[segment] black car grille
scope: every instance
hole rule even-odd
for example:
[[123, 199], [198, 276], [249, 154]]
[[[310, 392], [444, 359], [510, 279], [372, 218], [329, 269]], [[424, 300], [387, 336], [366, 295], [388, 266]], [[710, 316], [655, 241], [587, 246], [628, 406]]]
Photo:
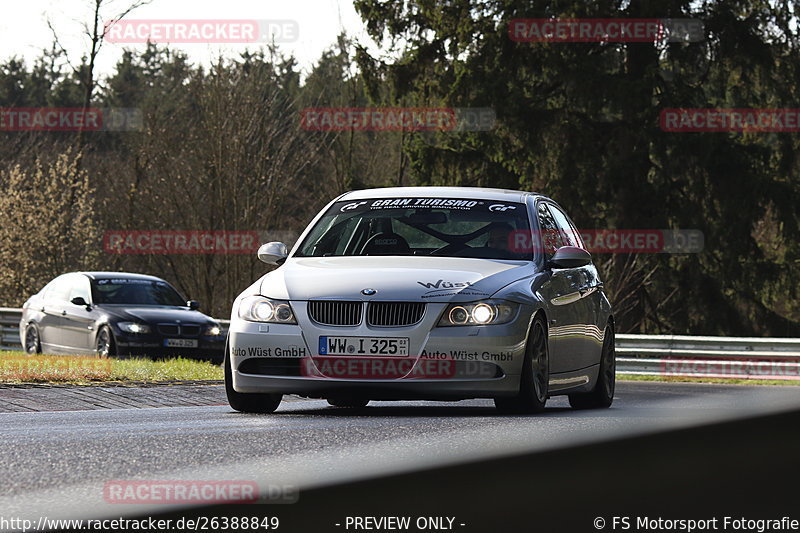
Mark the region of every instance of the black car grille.
[[181, 331], [181, 335], [194, 337], [195, 336], [199, 336], [201, 327], [197, 325], [181, 325], [180, 327]]
[[422, 319], [425, 309], [425, 302], [370, 302], [368, 306], [367, 317], [367, 322], [369, 326], [383, 327], [388, 327], [409, 326], [417, 323]]
[[163, 335], [184, 336], [194, 337], [199, 336], [201, 329], [200, 325], [192, 324], [168, 324], [158, 324], [158, 332]]
[[362, 303], [349, 301], [333, 301], [317, 300], [308, 302], [308, 313], [311, 319], [320, 324], [334, 326], [354, 326], [361, 323]]
[[176, 324], [158, 324], [158, 330], [160, 334], [167, 335], [179, 335], [179, 326]]

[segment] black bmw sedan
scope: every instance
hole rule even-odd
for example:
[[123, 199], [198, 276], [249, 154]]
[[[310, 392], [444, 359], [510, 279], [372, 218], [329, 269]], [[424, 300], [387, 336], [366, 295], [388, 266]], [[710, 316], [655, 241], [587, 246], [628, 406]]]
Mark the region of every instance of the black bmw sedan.
[[61, 275], [50, 282], [39, 292], [24, 303], [19, 335], [27, 353], [96, 354], [103, 357], [135, 355], [148, 356], [177, 356], [221, 362], [224, 354], [224, 336], [218, 323], [198, 311], [199, 305], [195, 300], [186, 301], [174, 287], [160, 278], [139, 274], [112, 272], [80, 272]]

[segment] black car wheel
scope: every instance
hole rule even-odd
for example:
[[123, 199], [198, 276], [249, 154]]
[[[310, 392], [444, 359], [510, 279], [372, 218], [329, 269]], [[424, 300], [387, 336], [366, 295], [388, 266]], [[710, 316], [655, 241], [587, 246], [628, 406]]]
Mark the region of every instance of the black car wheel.
[[41, 344], [38, 329], [34, 324], [29, 324], [25, 330], [24, 348], [27, 354], [34, 354], [41, 353]]
[[593, 391], [589, 393], [569, 395], [569, 402], [572, 407], [578, 409], [601, 408], [607, 408], [612, 404], [615, 390], [616, 361], [615, 356], [615, 338], [613, 326], [609, 325], [606, 329], [601, 355], [599, 373], [597, 382]]
[[229, 355], [229, 349], [226, 342], [224, 363], [225, 386], [226, 394], [229, 404], [234, 410], [246, 413], [272, 413], [277, 409], [282, 400], [282, 394], [277, 393], [273, 394], [267, 393], [241, 393], [234, 390], [233, 385], [231, 362]]
[[108, 326], [102, 326], [98, 332], [95, 345], [95, 351], [98, 356], [102, 358], [106, 358], [115, 355], [115, 343], [112, 332]]
[[520, 391], [515, 397], [499, 397], [494, 399], [495, 406], [502, 412], [518, 414], [537, 413], [543, 411], [548, 397], [549, 377], [549, 354], [546, 330], [544, 321], [540, 315], [535, 319], [530, 331], [520, 381]]

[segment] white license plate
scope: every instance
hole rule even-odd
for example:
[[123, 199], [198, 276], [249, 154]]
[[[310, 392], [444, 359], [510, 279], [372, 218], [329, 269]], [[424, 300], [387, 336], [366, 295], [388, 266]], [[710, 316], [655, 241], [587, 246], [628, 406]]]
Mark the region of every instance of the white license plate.
[[165, 339], [163, 344], [167, 347], [182, 348], [198, 348], [198, 339]]
[[408, 356], [409, 338], [403, 338], [371, 337], [349, 337], [319, 336], [319, 355], [341, 355], [354, 356], [361, 355], [392, 356]]

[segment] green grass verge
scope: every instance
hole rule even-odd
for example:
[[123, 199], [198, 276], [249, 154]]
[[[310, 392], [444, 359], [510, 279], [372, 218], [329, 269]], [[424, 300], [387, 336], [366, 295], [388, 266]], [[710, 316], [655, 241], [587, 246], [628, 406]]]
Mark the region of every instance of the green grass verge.
[[156, 361], [142, 358], [124, 359], [103, 359], [87, 356], [65, 356], [37, 355], [31, 356], [19, 351], [0, 351], [0, 384], [39, 383], [50, 383], [73, 384], [107, 382], [153, 382], [223, 380], [223, 368], [208, 362], [179, 358]]
[[[0, 351], [0, 384], [39, 383], [68, 384], [85, 384], [111, 382], [157, 382], [223, 380], [224, 373], [221, 367], [207, 362], [179, 358], [156, 361], [141, 358], [127, 359], [102, 359], [86, 356], [63, 356], [41, 355], [30, 356], [20, 351]], [[618, 381], [642, 381], [704, 383], [746, 385], [763, 385], [800, 386], [800, 380], [730, 379], [675, 376], [626, 375], [617, 375]]]
[[665, 376], [618, 374], [617, 381], [640, 381], [663, 382], [707, 383], [718, 384], [741, 385], [799, 386], [800, 386], [800, 380], [770, 380], [762, 379], [712, 378], [681, 376]]

